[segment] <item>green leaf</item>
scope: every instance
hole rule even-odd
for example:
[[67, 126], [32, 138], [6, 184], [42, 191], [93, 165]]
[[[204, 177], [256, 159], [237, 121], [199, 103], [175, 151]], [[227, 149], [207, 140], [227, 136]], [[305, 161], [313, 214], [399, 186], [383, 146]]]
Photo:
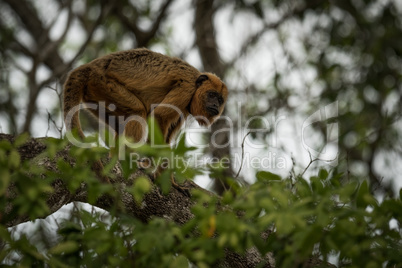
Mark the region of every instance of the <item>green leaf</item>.
[[[110, 176], [111, 174], [112, 169], [114, 168], [118, 160], [116, 155], [112, 157], [109, 162], [105, 165], [104, 164], [103, 175], [107, 175]], [[133, 165], [134, 169], [136, 166], [137, 165]], [[135, 171], [135, 170], [136, 169], [132, 170]]]
[[186, 136], [184, 132], [180, 137], [180, 139], [179, 139], [175, 149], [174, 150], [175, 154], [180, 155], [184, 155], [186, 153], [187, 149], [185, 144]]
[[160, 129], [159, 125], [157, 121], [154, 117], [150, 116], [148, 119], [148, 134], [151, 144], [156, 145], [162, 145], [166, 144], [162, 133]]
[[176, 267], [179, 268], [185, 268], [189, 267], [189, 263], [187, 259], [182, 255], [178, 255], [180, 256], [176, 257], [169, 267], [176, 268]]
[[281, 235], [287, 235], [292, 231], [294, 227], [293, 223], [293, 219], [292, 215], [286, 214], [278, 214], [276, 218], [276, 223], [275, 225], [277, 229], [278, 234]]
[[356, 204], [358, 207], [362, 207], [365, 208], [368, 204], [365, 197], [366, 195], [370, 195], [369, 191], [369, 187], [367, 181], [363, 181], [360, 186], [358, 190], [357, 196], [356, 199]]
[[199, 148], [195, 147], [187, 147], [185, 143], [186, 139], [186, 136], [184, 132], [180, 137], [174, 150], [174, 153], [177, 155], [184, 156], [186, 152], [193, 151]]
[[14, 145], [16, 148], [21, 146], [28, 140], [29, 136], [29, 134], [28, 133], [24, 133], [20, 135], [15, 139], [14, 144]]
[[319, 193], [323, 193], [324, 189], [324, 186], [322, 180], [318, 177], [313, 176], [313, 177], [310, 178], [310, 180], [313, 192]]
[[4, 239], [3, 240], [3, 241], [7, 241], [8, 242], [12, 241], [12, 239], [9, 231], [2, 225], [0, 225], [0, 238]]
[[307, 256], [313, 252], [314, 244], [319, 243], [321, 238], [323, 234], [322, 229], [316, 226], [312, 226], [308, 228], [304, 228], [303, 232], [300, 232], [296, 243], [300, 243], [300, 250], [302, 254], [303, 252], [303, 256]]
[[122, 169], [122, 172], [125, 179], [128, 179], [132, 173], [133, 173], [136, 171], [138, 163], [135, 161], [129, 161], [129, 159], [125, 159], [120, 161], [120, 165]]
[[9, 185], [10, 181], [10, 175], [9, 171], [5, 169], [1, 169], [0, 172], [0, 196], [2, 196], [6, 191]]
[[318, 179], [325, 180], [328, 178], [328, 171], [325, 169], [320, 169], [318, 176], [320, 178]]
[[150, 180], [145, 177], [140, 177], [136, 179], [132, 188], [131, 192], [134, 198], [137, 202], [141, 202], [145, 194], [149, 192], [151, 189], [151, 185], [149, 181]]
[[8, 151], [12, 149], [13, 147], [9, 141], [5, 140], [0, 140], [0, 149], [2, 149], [6, 151]]
[[225, 191], [223, 194], [222, 198], [222, 202], [225, 204], [229, 204], [233, 202], [234, 198], [232, 191]]
[[331, 185], [338, 188], [339, 187], [342, 185], [340, 181], [343, 176], [343, 173], [338, 173], [334, 175], [333, 175], [330, 180]]
[[278, 175], [270, 172], [264, 171], [258, 171], [256, 175], [258, 181], [262, 182], [267, 181], [280, 181], [281, 179], [282, 178]]
[[65, 254], [67, 254], [75, 252], [79, 249], [79, 244], [75, 241], [67, 241], [59, 244], [49, 250], [49, 253], [56, 255]]
[[157, 181], [161, 188], [163, 194], [165, 194], [169, 193], [172, 183], [170, 177], [171, 179], [171, 173], [169, 170], [165, 170], [157, 179]]
[[20, 161], [20, 156], [17, 150], [11, 150], [10, 154], [9, 155], [9, 168], [11, 169], [15, 169], [19, 167], [21, 160]]
[[300, 177], [297, 181], [295, 185], [298, 193], [301, 197], [306, 197], [311, 196], [312, 192], [309, 184], [305, 179], [301, 178]]

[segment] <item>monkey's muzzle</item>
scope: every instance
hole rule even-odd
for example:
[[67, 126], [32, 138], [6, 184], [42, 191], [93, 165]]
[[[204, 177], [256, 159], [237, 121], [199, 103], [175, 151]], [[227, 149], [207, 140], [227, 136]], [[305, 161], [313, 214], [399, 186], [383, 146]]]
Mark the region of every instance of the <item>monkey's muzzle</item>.
[[219, 109], [217, 107], [213, 106], [208, 106], [210, 107], [206, 107], [206, 109], [208, 113], [210, 116], [214, 116], [219, 114]]

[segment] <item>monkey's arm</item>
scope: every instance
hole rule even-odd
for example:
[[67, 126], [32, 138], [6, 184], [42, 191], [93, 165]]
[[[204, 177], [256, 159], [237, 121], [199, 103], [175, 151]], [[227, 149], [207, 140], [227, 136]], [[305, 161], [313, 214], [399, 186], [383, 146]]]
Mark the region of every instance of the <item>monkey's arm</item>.
[[171, 90], [160, 103], [155, 106], [157, 107], [151, 107], [152, 110], [150, 114], [154, 116], [157, 120], [164, 136], [168, 143], [173, 136], [175, 132], [179, 129], [184, 122], [189, 113], [187, 109], [191, 101], [192, 97], [194, 93], [188, 85], [181, 84]]

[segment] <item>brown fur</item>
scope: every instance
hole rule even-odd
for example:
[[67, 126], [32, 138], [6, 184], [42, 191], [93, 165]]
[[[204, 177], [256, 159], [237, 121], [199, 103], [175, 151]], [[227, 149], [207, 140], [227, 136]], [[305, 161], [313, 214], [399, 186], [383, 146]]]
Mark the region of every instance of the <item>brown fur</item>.
[[[197, 69], [180, 59], [169, 57], [143, 48], [113, 53], [94, 60], [73, 70], [66, 81], [64, 87], [64, 112], [65, 118], [70, 109], [82, 102], [98, 104], [101, 100], [105, 102], [107, 108], [111, 103], [117, 107], [114, 111], [106, 109], [107, 115], [104, 123], [109, 124], [106, 119], [111, 115], [128, 117], [132, 115], [138, 115], [145, 119], [152, 113], [157, 119], [165, 139], [169, 144], [184, 122], [176, 111], [170, 108], [158, 106], [151, 112], [152, 105], [159, 104], [169, 104], [179, 108], [185, 118], [190, 114], [196, 117], [198, 122], [202, 125], [209, 125], [220, 116], [224, 108], [228, 93], [226, 86], [218, 77], [210, 73], [200, 73]], [[211, 116], [206, 109], [209, 101], [206, 94], [211, 91], [216, 92], [224, 102], [219, 104], [219, 114]], [[138, 142], [142, 137], [141, 126], [134, 120], [125, 125], [124, 134]], [[80, 124], [78, 111], [73, 115], [72, 122], [66, 122], [67, 130], [77, 129], [79, 136], [84, 137]], [[97, 117], [97, 111], [90, 111]], [[202, 115], [206, 120], [197, 118]], [[117, 126], [110, 126], [117, 131]], [[200, 76], [208, 78], [199, 80]]]

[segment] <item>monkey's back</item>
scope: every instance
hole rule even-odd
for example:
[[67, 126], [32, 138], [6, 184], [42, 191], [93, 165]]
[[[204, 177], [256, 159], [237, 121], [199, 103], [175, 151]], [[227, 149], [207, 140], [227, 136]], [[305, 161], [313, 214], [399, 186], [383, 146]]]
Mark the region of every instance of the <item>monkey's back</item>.
[[[121, 85], [128, 90], [136, 95], [145, 105], [157, 103], [161, 102], [164, 96], [178, 83], [184, 83], [192, 85], [200, 74], [198, 70], [186, 62], [178, 58], [171, 57], [143, 48], [124, 51], [116, 52], [94, 60], [87, 65], [96, 66], [96, 73], [104, 77], [105, 81], [113, 81]], [[195, 86], [189, 86], [184, 87], [192, 93], [195, 91]], [[153, 95], [149, 95], [150, 91], [152, 91]]]

